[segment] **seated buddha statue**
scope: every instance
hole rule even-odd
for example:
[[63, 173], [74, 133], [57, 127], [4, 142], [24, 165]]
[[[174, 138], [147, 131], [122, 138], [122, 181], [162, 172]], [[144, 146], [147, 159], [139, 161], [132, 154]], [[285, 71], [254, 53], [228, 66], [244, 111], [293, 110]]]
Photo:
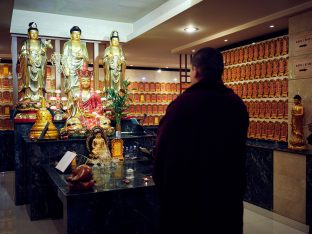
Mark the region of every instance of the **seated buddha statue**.
[[80, 119], [82, 123], [87, 129], [91, 129], [95, 126], [100, 126], [104, 128], [104, 130], [108, 135], [112, 134], [113, 130], [110, 126], [110, 121], [103, 113], [103, 109], [100, 95], [98, 93], [91, 91], [91, 82], [92, 72], [87, 70], [86, 71], [78, 70], [78, 75], [80, 79], [80, 85], [79, 104], [79, 108], [82, 113]]
[[111, 161], [111, 157], [110, 152], [105, 141], [102, 137], [100, 132], [96, 134], [96, 135], [92, 142], [92, 157], [94, 160], [98, 160], [100, 162], [104, 164], [108, 163]]

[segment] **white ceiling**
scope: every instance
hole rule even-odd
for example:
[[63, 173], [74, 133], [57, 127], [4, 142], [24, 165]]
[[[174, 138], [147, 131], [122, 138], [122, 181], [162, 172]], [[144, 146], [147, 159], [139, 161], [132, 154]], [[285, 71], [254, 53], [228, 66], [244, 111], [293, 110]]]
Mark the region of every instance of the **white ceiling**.
[[[288, 28], [288, 18], [294, 15], [312, 9], [312, 1], [304, 0], [259, 0], [204, 0], [200, 2], [192, 0], [172, 0], [168, 1], [160, 0], [88, 0], [15, 0], [14, 8], [22, 10], [33, 11], [71, 16], [76, 19], [85, 17], [100, 20], [116, 21], [128, 24], [133, 23], [133, 29], [132, 36], [127, 35], [126, 41], [123, 45], [128, 64], [139, 66], [164, 67], [179, 67], [178, 53], [191, 53], [191, 50], [206, 46], [218, 48], [238, 42], [283, 30]], [[7, 43], [9, 25], [13, 7], [12, 0], [1, 0], [0, 11], [0, 29], [4, 37], [0, 36], [0, 55], [9, 53], [10, 43]], [[182, 30], [191, 23], [201, 30], [193, 34], [187, 34]], [[195, 5], [189, 8], [184, 6], [185, 10], [178, 9], [179, 1], [185, 4]], [[24, 20], [21, 24], [26, 33], [28, 20]], [[52, 26], [55, 22], [49, 20], [48, 25]], [[275, 25], [273, 29], [268, 27], [271, 23]], [[70, 28], [66, 27], [67, 36]], [[225, 44], [224, 39], [229, 39]], [[169, 5], [173, 2], [177, 5]], [[93, 26], [89, 24], [89, 29]]]
[[14, 8], [16, 9], [30, 11], [43, 12], [48, 13], [82, 17], [98, 19], [131, 23], [139, 19], [145, 15], [158, 7], [168, 0], [86, 0], [82, 1], [78, 0], [32, 0], [15, 0]]

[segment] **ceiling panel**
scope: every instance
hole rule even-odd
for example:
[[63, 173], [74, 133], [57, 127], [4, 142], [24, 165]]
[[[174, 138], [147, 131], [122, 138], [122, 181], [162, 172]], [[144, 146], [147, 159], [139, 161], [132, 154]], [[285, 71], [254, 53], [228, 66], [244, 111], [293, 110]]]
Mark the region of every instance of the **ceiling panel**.
[[[304, 10], [311, 10], [312, 1], [304, 0], [263, 0], [260, 2], [257, 0], [237, 0], [233, 1], [225, 0], [205, 0], [148, 31], [130, 41], [123, 45], [127, 60], [127, 63], [135, 66], [170, 67], [179, 67], [179, 55], [170, 52], [175, 48], [187, 45], [188, 44], [219, 33], [274, 14], [286, 12], [291, 8], [298, 6], [305, 3], [311, 5]], [[135, 21], [167, 1], [145, 0], [95, 0], [91, 1], [81, 0], [15, 0], [15, 7], [19, 9], [28, 10], [33, 10], [52, 13], [119, 21]], [[283, 30], [288, 28], [288, 19], [293, 15], [287, 15], [262, 23], [253, 26], [240, 31], [227, 34], [199, 45], [182, 51], [184, 53], [191, 53], [191, 49], [197, 49], [204, 46], [209, 46], [217, 48], [278, 31]], [[193, 34], [188, 34], [183, 31], [184, 27], [190, 24], [194, 25], [201, 30]], [[267, 26], [273, 23], [276, 27], [272, 29]], [[1, 9], [1, 12], [10, 11]], [[229, 42], [224, 42], [225, 37]], [[0, 44], [0, 55], [2, 49]], [[9, 49], [10, 45], [5, 47]]]
[[76, 16], [90, 18], [123, 22], [130, 23], [135, 21], [139, 19], [148, 13], [161, 5], [168, 0], [94, 0], [90, 1], [84, 0], [21, 0], [15, 0], [14, 7], [15, 9], [33, 11], [72, 16]]

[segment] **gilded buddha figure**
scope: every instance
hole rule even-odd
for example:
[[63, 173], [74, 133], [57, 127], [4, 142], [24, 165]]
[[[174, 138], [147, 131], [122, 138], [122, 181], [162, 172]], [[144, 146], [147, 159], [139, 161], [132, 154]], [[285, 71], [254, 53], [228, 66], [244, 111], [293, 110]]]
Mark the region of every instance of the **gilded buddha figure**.
[[126, 65], [125, 57], [122, 49], [119, 43], [119, 36], [117, 31], [112, 31], [110, 38], [110, 46], [107, 47], [104, 52], [103, 62], [104, 64], [104, 71], [105, 75], [104, 80], [104, 91], [105, 93], [107, 89], [112, 88], [116, 90], [120, 90], [122, 88], [125, 75], [125, 71]]
[[108, 146], [109, 142], [109, 141], [106, 134], [105, 133], [103, 128], [99, 126], [95, 126], [97, 127], [92, 128], [89, 133], [86, 140], [86, 146], [90, 154], [89, 153], [90, 160], [88, 161], [92, 164], [100, 164], [109, 165], [111, 161], [111, 154]]
[[86, 43], [80, 41], [81, 29], [77, 26], [73, 26], [70, 31], [70, 39], [64, 44], [62, 57], [62, 61], [63, 71], [65, 76], [64, 87], [64, 91], [68, 97], [69, 106], [75, 96], [79, 93], [79, 81], [77, 73], [78, 70], [86, 69], [88, 62], [88, 52], [86, 47]]
[[101, 115], [103, 114], [103, 110], [100, 95], [97, 93], [92, 91], [91, 88], [91, 84], [92, 72], [87, 70], [85, 71], [78, 71], [78, 75], [80, 82], [80, 91], [79, 96], [80, 102], [80, 106], [84, 113], [85, 118], [86, 117], [93, 117], [97, 115]]
[[92, 142], [92, 155], [94, 159], [98, 160], [102, 163], [104, 164], [110, 162], [111, 160], [111, 155], [107, 145], [104, 139], [102, 138], [101, 133], [97, 133], [95, 137]]
[[85, 71], [79, 70], [77, 73], [79, 80], [80, 85], [79, 92], [75, 94], [71, 102], [68, 106], [67, 115], [69, 116], [66, 122], [64, 131], [68, 131], [74, 130], [79, 132], [84, 129], [90, 130], [96, 126], [101, 126], [104, 130], [107, 135], [113, 134], [114, 130], [110, 125], [110, 121], [103, 113], [103, 109], [100, 96], [97, 92], [93, 92], [91, 88], [92, 71], [84, 70]]
[[39, 31], [35, 22], [30, 22], [28, 30], [28, 39], [23, 42], [20, 53], [19, 58], [21, 68], [21, 72], [24, 86], [22, 90], [19, 91], [23, 93], [20, 102], [39, 102], [44, 95], [45, 83], [45, 75], [46, 63], [47, 59], [46, 52], [47, 48], [53, 49], [51, 42], [52, 41], [48, 40], [43, 43], [38, 37]]
[[110, 135], [113, 133], [113, 129], [110, 125], [110, 121], [104, 114], [100, 95], [96, 92], [92, 91], [91, 87], [91, 83], [92, 71], [78, 71], [78, 75], [80, 80], [80, 82], [79, 105], [79, 107], [83, 114], [81, 121], [87, 129], [91, 129], [95, 126], [101, 126], [104, 130], [106, 134]]
[[295, 95], [294, 98], [294, 104], [291, 111], [291, 138], [289, 142], [289, 148], [292, 149], [301, 150], [305, 148], [305, 144], [303, 132], [303, 126], [304, 110], [303, 106], [301, 103], [301, 96], [299, 95]]

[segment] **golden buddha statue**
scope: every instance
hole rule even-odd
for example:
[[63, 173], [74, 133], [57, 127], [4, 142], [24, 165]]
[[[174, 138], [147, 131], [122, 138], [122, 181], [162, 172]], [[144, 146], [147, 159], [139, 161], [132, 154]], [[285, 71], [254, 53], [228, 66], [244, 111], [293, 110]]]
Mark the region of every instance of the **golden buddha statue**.
[[[29, 138], [32, 139], [38, 139], [42, 137], [42, 139], [57, 139], [58, 137], [58, 133], [57, 129], [53, 123], [52, 121], [52, 117], [51, 113], [47, 110], [44, 97], [41, 100], [41, 105], [42, 107], [38, 110], [35, 124], [32, 127], [29, 133]], [[42, 133], [45, 132], [44, 134]]]
[[92, 164], [99, 164], [110, 165], [111, 159], [111, 154], [108, 145], [109, 142], [106, 134], [105, 133], [103, 128], [99, 126], [95, 126], [92, 130], [91, 129], [86, 140], [86, 145], [88, 150], [90, 154], [89, 155], [90, 159], [88, 161]]
[[105, 75], [104, 80], [104, 91], [105, 93], [107, 89], [112, 88], [118, 91], [123, 87], [123, 82], [125, 77], [125, 73], [126, 63], [124, 54], [122, 49], [120, 45], [119, 44], [119, 36], [117, 31], [112, 31], [110, 38], [110, 46], [107, 47], [104, 52], [103, 62], [104, 64], [104, 71]]
[[305, 148], [305, 143], [303, 133], [303, 125], [304, 109], [301, 103], [301, 96], [299, 95], [295, 95], [294, 100], [294, 104], [291, 111], [291, 138], [289, 142], [289, 147], [290, 149], [301, 150]]
[[92, 158], [98, 160], [103, 164], [108, 163], [111, 161], [111, 155], [106, 143], [104, 139], [102, 138], [101, 133], [96, 133], [96, 135], [92, 142]]
[[79, 86], [80, 88], [77, 72], [78, 70], [82, 70], [87, 68], [88, 60], [88, 53], [86, 43], [80, 41], [81, 29], [77, 26], [73, 26], [70, 31], [70, 40], [64, 43], [62, 58], [62, 65], [65, 78], [64, 85], [64, 91], [68, 97], [68, 104], [70, 105], [74, 98], [79, 92]]
[[80, 118], [81, 121], [86, 128], [90, 130], [95, 126], [101, 126], [104, 130], [107, 135], [111, 135], [114, 130], [110, 125], [110, 121], [103, 113], [103, 109], [100, 95], [96, 92], [92, 91], [91, 86], [92, 71], [78, 71], [78, 76], [80, 80], [80, 91], [78, 100], [79, 102], [79, 109], [81, 110], [82, 114]]
[[46, 65], [47, 59], [46, 52], [47, 48], [53, 49], [50, 39], [44, 42], [38, 39], [38, 34], [39, 32], [36, 23], [30, 22], [28, 30], [28, 39], [23, 42], [19, 57], [20, 64], [21, 68], [21, 71], [24, 87], [18, 92], [22, 92], [20, 103], [31, 102], [38, 102], [42, 99], [44, 95], [45, 83], [45, 79]]

